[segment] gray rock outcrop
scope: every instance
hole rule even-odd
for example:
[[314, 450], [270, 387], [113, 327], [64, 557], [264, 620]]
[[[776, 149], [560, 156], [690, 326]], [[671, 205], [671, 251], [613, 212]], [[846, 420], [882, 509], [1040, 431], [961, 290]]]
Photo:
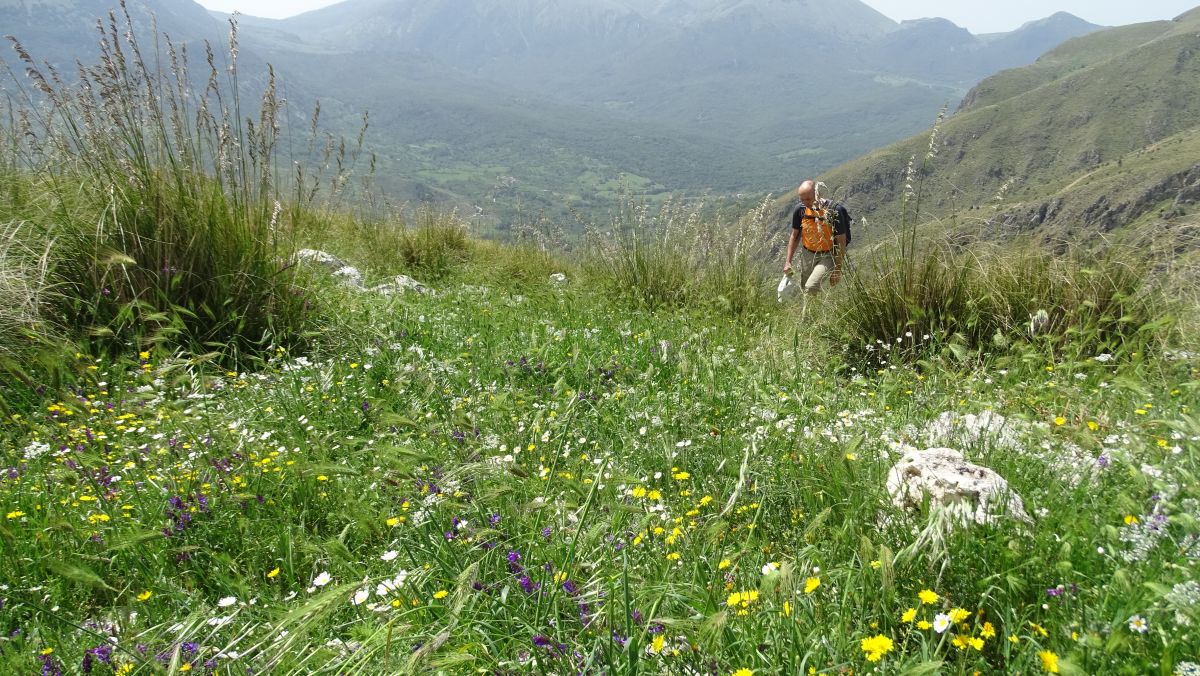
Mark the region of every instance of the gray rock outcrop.
[[1022, 499], [1010, 489], [1007, 481], [992, 469], [969, 463], [960, 452], [946, 448], [908, 451], [888, 474], [887, 489], [894, 505], [907, 511], [920, 509], [927, 501], [931, 510], [942, 509], [949, 513], [955, 521], [965, 525], [972, 523], [990, 525], [1005, 516], [1029, 523], [1030, 519], [1025, 511]]

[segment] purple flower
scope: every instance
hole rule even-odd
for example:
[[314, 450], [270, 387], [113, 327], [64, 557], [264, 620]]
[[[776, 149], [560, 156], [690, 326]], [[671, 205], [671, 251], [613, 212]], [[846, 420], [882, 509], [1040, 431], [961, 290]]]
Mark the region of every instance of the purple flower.
[[514, 550], [510, 550], [507, 555], [507, 559], [510, 564], [515, 564], [519, 562], [521, 558], [520, 552]]
[[532, 581], [527, 575], [524, 575], [519, 578], [519, 583], [522, 588], [527, 594], [531, 594], [540, 589], [540, 584]]
[[370, 406], [369, 402], [365, 401], [363, 401], [361, 405], [361, 409], [364, 414], [368, 412], [370, 410]]
[[489, 523], [493, 526], [499, 525], [501, 521], [501, 514], [495, 513], [489, 516]]
[[549, 538], [552, 533], [552, 529], [550, 526], [546, 526], [546, 527], [542, 529], [541, 533], [544, 538]]
[[1047, 595], [1051, 597], [1058, 597], [1062, 595], [1064, 590], [1062, 586], [1059, 586], [1055, 588], [1050, 588], [1046, 590]]
[[534, 636], [532, 640], [535, 647], [542, 648], [548, 648], [552, 645], [548, 638], [539, 634]]
[[42, 663], [41, 676], [63, 676], [62, 670], [54, 659], [52, 655], [40, 655], [39, 658]]
[[1102, 455], [1097, 458], [1097, 465], [1102, 469], [1108, 468], [1111, 462], [1109, 457], [1106, 455]]

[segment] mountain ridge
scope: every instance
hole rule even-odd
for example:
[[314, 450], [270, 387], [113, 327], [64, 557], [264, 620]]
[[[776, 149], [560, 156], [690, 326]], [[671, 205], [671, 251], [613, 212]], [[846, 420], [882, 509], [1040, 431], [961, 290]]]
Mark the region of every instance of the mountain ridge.
[[[1149, 218], [1168, 224], [1195, 220], [1195, 203], [1200, 196], [1200, 92], [1200, 10], [1168, 22], [1154, 22], [1110, 29], [1066, 42], [1031, 66], [998, 74], [978, 84], [957, 114], [948, 118], [938, 130], [936, 152], [924, 174], [918, 169], [915, 180], [923, 180], [931, 217], [979, 220], [997, 233], [1013, 229], [1057, 237], [1120, 230]], [[930, 136], [922, 133], [826, 172], [824, 181], [843, 188], [846, 200], [869, 221], [892, 222], [896, 219], [908, 161], [926, 155]]]

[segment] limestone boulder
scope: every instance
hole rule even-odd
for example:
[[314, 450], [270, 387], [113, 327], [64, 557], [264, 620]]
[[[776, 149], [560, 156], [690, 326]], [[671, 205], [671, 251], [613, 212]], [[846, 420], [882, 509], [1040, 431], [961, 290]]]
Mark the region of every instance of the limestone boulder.
[[398, 275], [390, 281], [372, 288], [371, 291], [380, 295], [387, 296], [399, 295], [411, 292], [421, 294], [431, 293], [431, 289], [413, 278], [406, 275]]
[[300, 249], [294, 256], [295, 262], [314, 264], [326, 269], [338, 282], [345, 286], [357, 289], [364, 289], [364, 276], [361, 271], [338, 257], [323, 251], [311, 249]]
[[1029, 523], [1022, 499], [1010, 489], [1007, 481], [994, 470], [968, 462], [960, 452], [947, 448], [934, 448], [926, 450], [913, 450], [906, 453], [890, 471], [887, 480], [887, 489], [894, 505], [907, 511], [919, 510], [927, 501], [931, 510], [942, 509], [960, 523], [991, 525], [1006, 517]]

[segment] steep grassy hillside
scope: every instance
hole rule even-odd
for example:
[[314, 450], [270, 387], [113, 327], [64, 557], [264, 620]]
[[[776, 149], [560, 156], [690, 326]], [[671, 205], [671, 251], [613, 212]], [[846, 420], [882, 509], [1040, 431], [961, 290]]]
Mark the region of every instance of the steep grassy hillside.
[[908, 163], [915, 158], [912, 184], [923, 193], [923, 206], [936, 216], [992, 220], [1059, 233], [1107, 230], [1134, 223], [1151, 212], [1170, 206], [1162, 215], [1174, 218], [1188, 214], [1198, 175], [1195, 139], [1200, 113], [1200, 10], [1173, 21], [1113, 29], [1076, 39], [1027, 68], [1003, 73], [982, 83], [966, 100], [961, 110], [941, 124], [931, 158], [928, 133], [896, 144], [839, 167], [824, 178], [831, 185], [841, 187], [855, 210], [881, 226], [896, 221]]

